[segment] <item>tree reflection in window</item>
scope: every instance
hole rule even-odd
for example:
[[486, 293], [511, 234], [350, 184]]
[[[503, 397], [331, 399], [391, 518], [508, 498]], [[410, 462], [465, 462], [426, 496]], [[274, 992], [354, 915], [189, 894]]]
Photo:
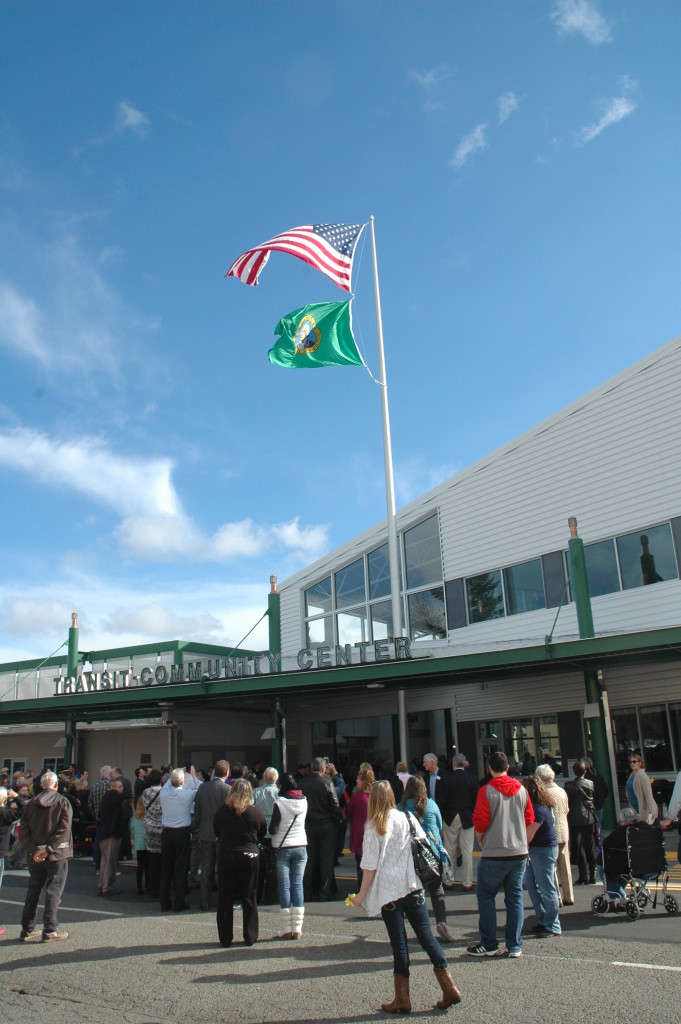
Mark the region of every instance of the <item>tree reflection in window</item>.
[[504, 616], [503, 595], [500, 571], [494, 571], [466, 579], [466, 588], [469, 619], [471, 623], [479, 622]]

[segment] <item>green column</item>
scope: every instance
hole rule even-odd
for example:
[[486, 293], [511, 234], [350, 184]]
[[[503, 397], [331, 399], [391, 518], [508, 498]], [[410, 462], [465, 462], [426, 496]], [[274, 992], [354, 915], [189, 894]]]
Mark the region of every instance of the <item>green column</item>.
[[[72, 677], [76, 677], [79, 658], [79, 634], [77, 612], [72, 613], [72, 624], [69, 630], [68, 638], [67, 661], [67, 676]], [[72, 759], [73, 744], [74, 738], [73, 732], [74, 726], [71, 716], [67, 716], [65, 723], [65, 741], [63, 757], [64, 765], [68, 765]]]
[[[584, 671], [586, 703], [599, 705], [599, 717], [590, 719], [594, 768], [607, 782], [610, 792], [603, 809], [603, 828], [612, 829], [616, 824], [616, 814], [613, 787], [617, 784], [612, 775], [601, 686], [596, 669], [588, 669]], [[594, 638], [595, 633], [583, 542], [577, 535], [577, 519], [571, 516], [568, 522], [571, 532], [569, 543], [569, 555], [571, 578], [576, 606], [578, 626], [580, 639]]]
[[[270, 578], [270, 592], [268, 596], [268, 635], [269, 653], [281, 656], [281, 631], [280, 596], [277, 590], [277, 577], [273, 575]], [[270, 723], [275, 732], [271, 742], [271, 764], [281, 772], [284, 767], [284, 730], [283, 715], [278, 698], [271, 701]]]

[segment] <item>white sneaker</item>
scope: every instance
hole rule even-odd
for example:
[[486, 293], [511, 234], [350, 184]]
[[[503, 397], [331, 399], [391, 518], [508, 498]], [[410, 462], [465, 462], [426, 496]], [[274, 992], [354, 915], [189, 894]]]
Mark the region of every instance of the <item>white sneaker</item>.
[[452, 943], [456, 940], [454, 938], [448, 929], [445, 922], [438, 922], [436, 928], [439, 935], [446, 943]]

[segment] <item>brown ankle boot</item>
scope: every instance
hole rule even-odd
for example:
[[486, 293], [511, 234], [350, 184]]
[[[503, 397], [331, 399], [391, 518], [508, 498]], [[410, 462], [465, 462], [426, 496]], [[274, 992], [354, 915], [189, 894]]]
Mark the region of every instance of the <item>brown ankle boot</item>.
[[443, 998], [435, 1004], [438, 1009], [446, 1010], [449, 1006], [461, 1002], [461, 994], [454, 984], [451, 974], [448, 968], [441, 969], [435, 968], [434, 972], [443, 994]]
[[396, 974], [394, 976], [395, 999], [391, 1002], [382, 1004], [381, 1009], [389, 1013], [411, 1013], [411, 1005], [409, 993], [409, 979]]

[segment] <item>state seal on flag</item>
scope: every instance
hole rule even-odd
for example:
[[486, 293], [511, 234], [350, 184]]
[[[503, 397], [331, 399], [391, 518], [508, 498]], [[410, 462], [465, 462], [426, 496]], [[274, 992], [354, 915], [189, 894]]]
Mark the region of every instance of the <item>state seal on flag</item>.
[[301, 320], [297, 326], [296, 332], [294, 336], [294, 348], [296, 354], [308, 354], [316, 351], [321, 342], [321, 331], [317, 328], [315, 319], [307, 313]]

